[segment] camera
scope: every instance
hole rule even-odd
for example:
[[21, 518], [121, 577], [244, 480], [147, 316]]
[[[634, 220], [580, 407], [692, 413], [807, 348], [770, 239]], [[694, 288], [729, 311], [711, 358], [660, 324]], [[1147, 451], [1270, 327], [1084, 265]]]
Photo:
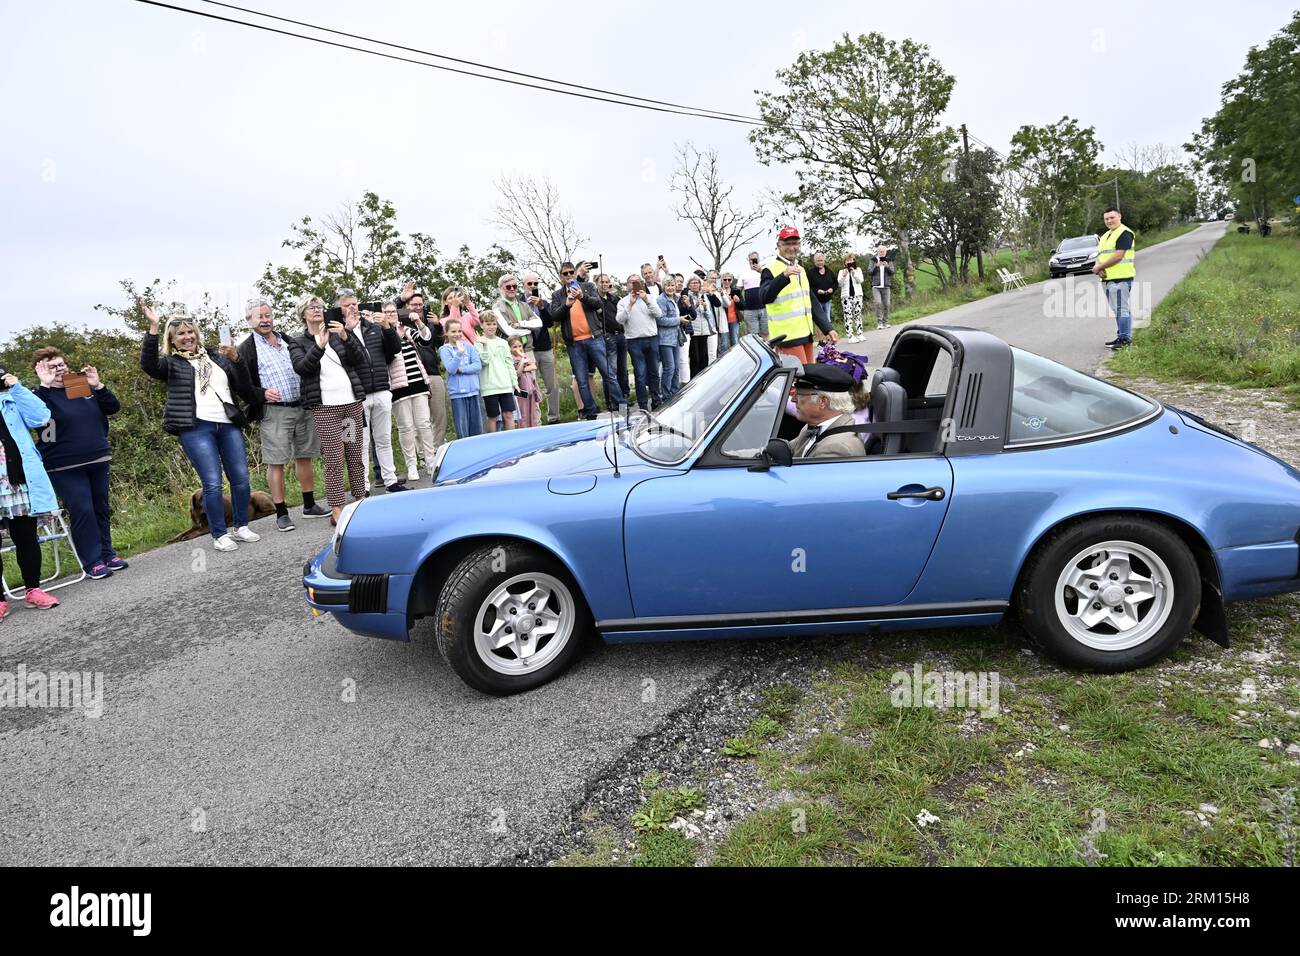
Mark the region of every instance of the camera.
[[3, 380], [8, 373], [6, 369], [2, 366], [0, 366], [0, 391], [9, 389], [9, 387]]

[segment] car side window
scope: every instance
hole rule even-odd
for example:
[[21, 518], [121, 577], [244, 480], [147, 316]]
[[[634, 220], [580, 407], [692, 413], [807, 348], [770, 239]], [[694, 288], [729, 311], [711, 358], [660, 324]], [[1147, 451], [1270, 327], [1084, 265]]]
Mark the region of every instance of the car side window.
[[936, 354], [928, 383], [925, 390], [925, 398], [945, 398], [948, 392], [952, 368], [952, 355], [945, 349], [939, 349]]
[[757, 459], [766, 447], [769, 439], [772, 435], [777, 418], [783, 410], [788, 398], [790, 379], [788, 375], [778, 375], [765, 388], [757, 400], [747, 409], [739, 423], [732, 430], [720, 448], [721, 454], [729, 458], [741, 460]]

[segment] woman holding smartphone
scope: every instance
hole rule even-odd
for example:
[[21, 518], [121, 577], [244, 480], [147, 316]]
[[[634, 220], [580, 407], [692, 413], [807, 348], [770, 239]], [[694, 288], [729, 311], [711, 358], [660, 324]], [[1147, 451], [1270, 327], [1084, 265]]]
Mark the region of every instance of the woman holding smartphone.
[[365, 498], [369, 493], [364, 457], [364, 389], [358, 371], [371, 360], [358, 335], [350, 334], [341, 318], [326, 322], [324, 304], [318, 297], [308, 296], [299, 302], [297, 310], [307, 329], [306, 335], [289, 339], [291, 361], [301, 380], [303, 406], [311, 411], [324, 456], [327, 498], [331, 513], [331, 524], [335, 526], [346, 500], [343, 470], [346, 461], [349, 482], [354, 499]]
[[[160, 317], [152, 307], [140, 301], [139, 306], [150, 326], [141, 343], [141, 367], [148, 375], [166, 383], [167, 393], [163, 419], [164, 430], [177, 436], [202, 483], [204, 509], [216, 550], [237, 551], [239, 542], [254, 543], [261, 538], [248, 527], [250, 488], [246, 452], [241, 429], [244, 416], [235, 399], [254, 400], [250, 378], [235, 347], [225, 344], [214, 350], [203, 347], [194, 321], [186, 315], [170, 319], [160, 340]], [[230, 483], [234, 532], [227, 529], [222, 487], [222, 469]]]
[[33, 368], [41, 384], [34, 393], [49, 407], [54, 428], [41, 432], [37, 446], [54, 488], [70, 514], [72, 540], [87, 576], [100, 580], [128, 567], [127, 562], [118, 556], [112, 544], [109, 493], [110, 446], [109, 441], [109, 417], [120, 411], [120, 402], [102, 381], [96, 368], [84, 367], [79, 374], [70, 373], [65, 355], [59, 348], [45, 347], [33, 353]]

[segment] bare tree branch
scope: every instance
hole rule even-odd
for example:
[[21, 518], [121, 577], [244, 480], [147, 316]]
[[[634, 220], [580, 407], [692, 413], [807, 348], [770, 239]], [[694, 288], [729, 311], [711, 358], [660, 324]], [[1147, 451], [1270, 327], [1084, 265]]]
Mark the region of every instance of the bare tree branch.
[[548, 179], [537, 180], [530, 177], [511, 178], [507, 176], [496, 183], [500, 198], [490, 221], [505, 233], [510, 243], [518, 247], [520, 264], [536, 270], [548, 284], [559, 285], [560, 264], [572, 260], [579, 247], [588, 241], [578, 230], [570, 214], [561, 207], [557, 190]]
[[[711, 148], [701, 152], [688, 142], [676, 148], [676, 164], [669, 188], [678, 197], [675, 211], [679, 219], [688, 222], [711, 260], [713, 269], [720, 270], [740, 247], [754, 241], [764, 230], [764, 210], [760, 205], [740, 210], [732, 200], [733, 186], [724, 182], [719, 169], [717, 151]], [[702, 268], [706, 267], [692, 258]]]

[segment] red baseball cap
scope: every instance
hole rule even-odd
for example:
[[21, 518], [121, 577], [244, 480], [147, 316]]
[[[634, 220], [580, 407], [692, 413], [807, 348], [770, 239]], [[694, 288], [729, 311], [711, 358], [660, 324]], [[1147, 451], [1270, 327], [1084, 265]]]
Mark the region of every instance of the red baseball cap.
[[779, 241], [790, 239], [796, 239], [800, 238], [799, 231], [793, 227], [785, 227], [780, 230], [778, 237]]

